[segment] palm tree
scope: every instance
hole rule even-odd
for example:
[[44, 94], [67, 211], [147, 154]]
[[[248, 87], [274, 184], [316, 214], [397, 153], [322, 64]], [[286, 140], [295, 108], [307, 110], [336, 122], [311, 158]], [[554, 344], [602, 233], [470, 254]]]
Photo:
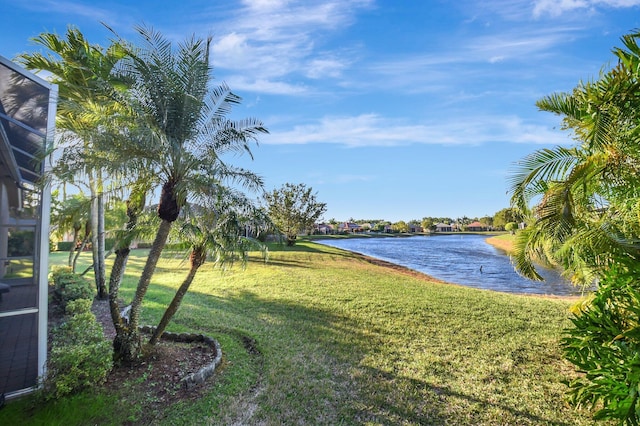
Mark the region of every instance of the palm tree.
[[580, 305], [573, 313], [572, 326], [562, 344], [565, 355], [583, 374], [569, 384], [570, 401], [577, 405], [588, 404], [590, 408], [601, 407], [595, 415], [599, 419], [615, 419], [626, 424], [638, 424], [640, 420], [637, 392], [638, 383], [637, 352], [638, 328], [634, 320], [638, 315], [638, 293], [637, 266], [640, 262], [640, 118], [640, 31], [622, 37], [624, 47], [613, 49], [619, 61], [610, 71], [601, 73], [599, 80], [578, 85], [572, 93], [551, 95], [537, 102], [540, 109], [563, 115], [564, 127], [573, 130], [578, 144], [574, 147], [538, 151], [521, 162], [512, 182], [512, 203], [529, 213], [530, 225], [518, 238], [515, 260], [520, 271], [533, 277], [537, 276], [531, 260], [537, 257], [558, 263], [573, 275], [574, 280], [588, 283], [598, 278], [598, 287], [591, 298]]
[[96, 45], [91, 45], [77, 28], [69, 27], [66, 33], [66, 39], [51, 33], [43, 33], [32, 40], [50, 52], [47, 56], [40, 53], [21, 54], [17, 59], [28, 69], [52, 73], [52, 81], [58, 85], [59, 91], [57, 118], [57, 127], [64, 130], [71, 143], [63, 152], [61, 163], [69, 176], [80, 173], [88, 177], [92, 200], [92, 212], [93, 260], [98, 297], [102, 298], [106, 297], [104, 261], [104, 237], [103, 172], [100, 165], [96, 165], [99, 139], [104, 138], [105, 125], [110, 122], [104, 120], [121, 107], [117, 100], [115, 87], [122, 86], [122, 81], [115, 80], [113, 72], [117, 63], [124, 57], [125, 52], [118, 43], [112, 43], [106, 50]]
[[640, 51], [637, 43], [640, 33], [635, 33], [622, 38], [626, 49], [615, 49], [618, 64], [607, 73], [602, 73], [598, 81], [580, 84], [570, 93], [553, 94], [536, 102], [540, 109], [562, 115], [565, 129], [573, 130], [578, 144], [571, 148], [544, 149], [531, 154], [519, 163], [511, 181], [512, 205], [529, 216], [529, 227], [518, 235], [514, 258], [517, 269], [529, 278], [540, 279], [533, 265], [534, 258], [561, 265], [576, 282], [591, 283], [602, 270], [622, 258], [640, 258], [638, 239], [640, 232], [637, 209], [640, 204], [640, 130], [637, 125], [640, 105], [639, 77]]
[[[75, 272], [78, 255], [86, 243], [90, 233], [90, 227], [87, 226], [89, 215], [90, 200], [83, 194], [75, 194], [60, 203], [59, 208], [52, 212], [53, 223], [57, 226], [57, 232], [61, 235], [71, 230], [72, 234], [72, 243], [69, 252], [68, 266]], [[77, 246], [77, 241], [82, 241], [81, 246]], [[84, 227], [85, 231], [81, 238], [81, 232]]]
[[185, 218], [179, 231], [178, 239], [187, 243], [190, 248], [189, 260], [190, 264], [190, 271], [180, 286], [158, 325], [155, 329], [149, 343], [154, 345], [164, 332], [171, 318], [175, 315], [197, 272], [208, 258], [223, 269], [239, 258], [244, 266], [248, 258], [249, 249], [260, 250], [265, 257], [267, 248], [256, 239], [245, 236], [247, 224], [260, 224], [264, 229], [268, 229], [268, 219], [261, 209], [254, 207], [251, 202], [242, 194], [224, 187], [216, 187], [213, 193], [204, 199], [205, 204], [192, 206], [190, 210], [184, 214]]
[[138, 328], [142, 303], [173, 223], [179, 216], [189, 197], [229, 178], [250, 189], [256, 190], [262, 188], [262, 180], [252, 172], [231, 167], [222, 162], [220, 156], [227, 151], [251, 153], [249, 143], [266, 130], [260, 121], [253, 119], [234, 121], [227, 119], [226, 115], [234, 104], [238, 104], [241, 100], [224, 84], [210, 90], [212, 77], [209, 59], [210, 39], [189, 39], [175, 49], [171, 43], [152, 29], [137, 27], [142, 40], [141, 46], [128, 46], [129, 59], [123, 63], [122, 73], [134, 82], [130, 94], [130, 104], [137, 117], [136, 136], [120, 150], [121, 161], [127, 163], [133, 172], [140, 170], [152, 171], [154, 181], [161, 189], [157, 212], [161, 221], [137, 286], [131, 306], [128, 322], [117, 335], [114, 344], [117, 359], [130, 362], [140, 354], [141, 344]]

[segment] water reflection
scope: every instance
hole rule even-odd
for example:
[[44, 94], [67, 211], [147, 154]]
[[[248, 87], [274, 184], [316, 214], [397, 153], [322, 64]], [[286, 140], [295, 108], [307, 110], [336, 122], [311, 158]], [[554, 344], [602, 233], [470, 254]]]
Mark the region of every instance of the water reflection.
[[359, 253], [401, 265], [424, 273], [442, 280], [467, 286], [504, 292], [557, 295], [581, 295], [581, 288], [574, 286], [553, 270], [541, 268], [537, 269], [545, 280], [541, 282], [533, 281], [522, 277], [516, 273], [507, 255], [502, 251], [486, 243], [486, 236], [466, 234], [462, 235], [419, 236], [407, 238], [376, 238], [330, 239], [317, 241], [323, 244]]

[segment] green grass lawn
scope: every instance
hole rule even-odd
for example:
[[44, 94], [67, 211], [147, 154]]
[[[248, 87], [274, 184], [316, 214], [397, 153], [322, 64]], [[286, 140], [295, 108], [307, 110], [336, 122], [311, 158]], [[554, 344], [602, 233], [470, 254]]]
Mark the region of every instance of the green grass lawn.
[[[204, 265], [168, 330], [205, 333], [219, 340], [224, 354], [221, 366], [209, 381], [210, 391], [202, 399], [167, 408], [159, 424], [239, 424], [500, 425], [593, 425], [588, 412], [574, 410], [566, 404], [564, 380], [574, 375], [571, 365], [562, 360], [558, 342], [568, 321], [570, 301], [504, 294], [432, 282], [370, 263], [350, 253], [309, 242], [301, 242], [292, 248], [274, 246], [267, 264], [255, 257], [243, 271], [239, 266], [223, 274], [209, 265]], [[27, 412], [28, 400], [11, 403], [0, 412], [0, 424], [120, 424], [135, 420], [135, 407], [127, 403], [126, 387], [121, 395], [106, 395], [93, 391]], [[156, 324], [187, 270], [181, 258], [168, 255], [161, 262], [146, 299], [143, 323]], [[134, 252], [121, 293], [129, 301], [146, 252]], [[67, 253], [52, 254], [51, 263], [64, 263]], [[246, 341], [254, 341], [259, 354], [247, 352]]]

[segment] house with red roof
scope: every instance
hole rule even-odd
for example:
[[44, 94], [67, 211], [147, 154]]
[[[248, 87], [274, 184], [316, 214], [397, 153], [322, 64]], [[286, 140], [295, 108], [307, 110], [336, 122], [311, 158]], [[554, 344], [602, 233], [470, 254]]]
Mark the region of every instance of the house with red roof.
[[479, 231], [487, 231], [489, 227], [487, 225], [477, 221], [470, 223], [467, 227], [468, 231], [474, 232]]

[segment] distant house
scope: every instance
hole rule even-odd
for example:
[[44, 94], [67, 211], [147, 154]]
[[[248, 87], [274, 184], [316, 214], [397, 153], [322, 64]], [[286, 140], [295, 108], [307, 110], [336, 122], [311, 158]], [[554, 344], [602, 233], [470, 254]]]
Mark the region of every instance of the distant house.
[[315, 225], [315, 229], [316, 233], [325, 235], [332, 234], [334, 233], [334, 229], [332, 225], [323, 223], [321, 223]]
[[468, 231], [476, 232], [479, 231], [487, 231], [488, 229], [487, 225], [477, 221], [470, 223], [467, 227]]
[[451, 224], [437, 223], [435, 226], [435, 232], [452, 232], [453, 230], [453, 228]]
[[339, 231], [342, 232], [351, 233], [362, 232], [363, 228], [358, 224], [351, 222], [344, 222], [339, 225]]
[[422, 226], [414, 224], [410, 224], [408, 225], [409, 229], [409, 232], [412, 233], [422, 233], [423, 231], [423, 230]]

